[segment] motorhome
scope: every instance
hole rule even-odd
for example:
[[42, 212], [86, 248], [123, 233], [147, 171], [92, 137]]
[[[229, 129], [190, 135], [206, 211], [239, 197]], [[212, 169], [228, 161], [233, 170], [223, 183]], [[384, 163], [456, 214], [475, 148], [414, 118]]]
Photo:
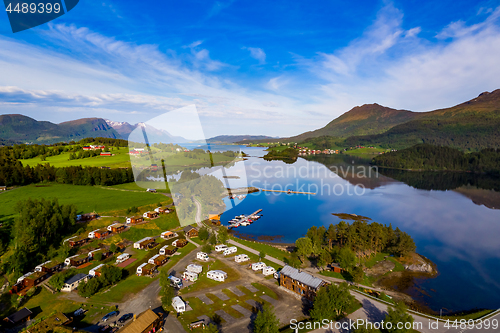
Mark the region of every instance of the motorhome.
[[244, 254], [239, 254], [241, 255], [236, 255], [235, 258], [235, 262], [239, 263], [242, 262], [248, 261], [250, 259], [248, 255]]
[[207, 272], [207, 277], [216, 281], [224, 282], [227, 277], [227, 273], [223, 272], [225, 271], [217, 270], [214, 270]]
[[227, 249], [227, 245], [223, 244], [219, 244], [221, 245], [216, 245], [215, 247], [215, 251], [217, 252], [221, 252], [226, 250]]
[[176, 277], [171, 275], [169, 278], [171, 282], [171, 286], [172, 286], [179, 289], [182, 288], [183, 284], [182, 285], [182, 280]]
[[186, 271], [183, 274], [183, 279], [188, 281], [195, 282], [198, 278], [198, 274], [194, 272]]
[[209, 258], [207, 254], [208, 253], [202, 252], [197, 252], [197, 258], [198, 260], [207, 261], [209, 260]]
[[121, 263], [129, 259], [130, 258], [130, 254], [126, 253], [124, 253], [120, 255], [116, 258], [116, 264]]
[[268, 266], [263, 262], [256, 262], [258, 263], [253, 263], [251, 266], [252, 270], [256, 271], [261, 270], [265, 267]]
[[233, 246], [234, 247], [230, 247], [224, 250], [223, 255], [225, 256], [230, 254], [235, 253], [237, 252], [237, 248]]
[[276, 271], [275, 267], [267, 266], [263, 268], [263, 275], [267, 276], [275, 273]]
[[203, 268], [201, 265], [191, 264], [189, 264], [186, 268], [187, 271], [197, 273], [195, 274], [200, 274], [202, 272]]

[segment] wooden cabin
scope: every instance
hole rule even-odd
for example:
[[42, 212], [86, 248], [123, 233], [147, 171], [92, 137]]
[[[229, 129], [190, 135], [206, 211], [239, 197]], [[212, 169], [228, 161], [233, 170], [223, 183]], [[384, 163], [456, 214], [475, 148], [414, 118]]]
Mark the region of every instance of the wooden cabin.
[[80, 254], [82, 255], [77, 255], [70, 257], [65, 260], [66, 265], [70, 266], [74, 266], [76, 267], [84, 264], [85, 263], [89, 262], [91, 257], [87, 254]]
[[154, 239], [155, 238], [150, 237], [146, 237], [135, 243], [134, 244], [134, 248], [139, 249], [149, 249], [154, 248], [157, 244]]
[[77, 221], [82, 222], [86, 221], [90, 221], [98, 218], [99, 217], [97, 213], [87, 213], [85, 214], [77, 215]]
[[144, 221], [143, 217], [137, 216], [139, 217], [133, 217], [127, 218], [127, 223], [132, 224], [136, 224], [140, 223]]
[[198, 235], [198, 231], [197, 228], [194, 227], [189, 225], [183, 229], [184, 232], [186, 237], [190, 237], [190, 238], [199, 236]]
[[329, 265], [331, 269], [331, 271], [338, 273], [340, 273], [344, 272], [344, 269], [340, 267], [341, 266], [337, 263], [332, 263]]
[[94, 232], [94, 238], [101, 239], [105, 238], [106, 237], [112, 233], [108, 230], [104, 228], [103, 228], [95, 231]]
[[177, 247], [177, 248], [181, 248], [187, 245], [188, 241], [185, 239], [178, 239], [171, 244]]
[[144, 218], [148, 218], [150, 219], [157, 218], [159, 215], [159, 213], [154, 211], [147, 211], [149, 212], [145, 212], [143, 215]]
[[163, 328], [164, 323], [163, 320], [163, 315], [161, 312], [157, 314], [150, 309], [148, 309], [141, 313], [133, 320], [132, 320], [121, 329], [120, 333], [137, 333], [160, 332]]
[[82, 235], [78, 236], [69, 240], [69, 246], [72, 248], [84, 245], [85, 244], [89, 241], [89, 238], [85, 235]]
[[119, 233], [125, 231], [126, 227], [125, 225], [117, 222], [116, 222], [106, 228], [108, 229], [107, 230], [113, 233]]
[[154, 271], [156, 269], [156, 265], [154, 264], [148, 263], [144, 263], [139, 266], [138, 266], [136, 270], [136, 274], [139, 276], [144, 276], [151, 275]]
[[161, 266], [165, 264], [168, 260], [169, 259], [166, 255], [156, 254], [156, 255], [149, 259], [148, 262], [148, 263], [153, 264], [157, 266]]
[[64, 262], [54, 260], [52, 261], [48, 261], [42, 264], [35, 267], [35, 272], [40, 272], [53, 273], [60, 270], [64, 267]]
[[28, 321], [30, 320], [32, 315], [32, 311], [31, 311], [25, 307], [24, 308], [16, 312], [5, 318], [4, 317], [4, 321], [12, 326], [15, 326]]

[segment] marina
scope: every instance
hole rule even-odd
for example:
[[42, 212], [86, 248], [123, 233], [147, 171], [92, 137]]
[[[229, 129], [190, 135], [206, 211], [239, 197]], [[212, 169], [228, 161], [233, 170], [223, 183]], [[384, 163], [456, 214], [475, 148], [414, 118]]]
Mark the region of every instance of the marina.
[[262, 212], [262, 209], [259, 209], [253, 213], [249, 215], [241, 215], [237, 216], [228, 222], [230, 228], [235, 228], [241, 226], [248, 226], [263, 216], [262, 214], [259, 215], [260, 212]]

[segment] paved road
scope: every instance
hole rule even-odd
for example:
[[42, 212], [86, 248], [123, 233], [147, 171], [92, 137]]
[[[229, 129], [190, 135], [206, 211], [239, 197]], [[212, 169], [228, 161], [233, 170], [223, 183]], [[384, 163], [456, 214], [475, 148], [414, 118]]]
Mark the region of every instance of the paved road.
[[[231, 239], [229, 241], [230, 244], [234, 245], [254, 254], [259, 255], [259, 251], [256, 250], [244, 245], [237, 242]], [[266, 259], [279, 265], [284, 266], [285, 264], [284, 262], [280, 260], [275, 258], [268, 255], [266, 255], [265, 258]]]

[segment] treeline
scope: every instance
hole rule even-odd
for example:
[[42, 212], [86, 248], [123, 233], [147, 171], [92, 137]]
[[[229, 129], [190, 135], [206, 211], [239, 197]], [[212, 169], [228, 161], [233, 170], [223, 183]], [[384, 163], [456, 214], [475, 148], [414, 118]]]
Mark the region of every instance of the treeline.
[[29, 270], [48, 257], [54, 257], [57, 251], [56, 248], [61, 242], [66, 234], [70, 233], [76, 222], [77, 208], [73, 205], [60, 205], [56, 199], [46, 200], [27, 199], [17, 203], [15, 209], [19, 215], [15, 218], [14, 225], [12, 229], [13, 245], [13, 253], [6, 262], [7, 267], [4, 267], [4, 271], [14, 272], [17, 277]]
[[83, 297], [89, 297], [93, 295], [99, 291], [104, 289], [115, 284], [121, 280], [124, 276], [124, 270], [118, 267], [110, 265], [106, 265], [101, 268], [101, 275], [98, 277], [94, 277], [90, 279], [86, 282], [79, 284], [78, 289], [78, 294]]
[[315, 149], [323, 150], [326, 149], [330, 149], [334, 147], [344, 147], [345, 145], [344, 139], [338, 138], [340, 137], [328, 136], [319, 136], [321, 137], [317, 137], [309, 138], [300, 143], [299, 145], [308, 144], [312, 144], [314, 150]]
[[368, 223], [365, 221], [355, 221], [351, 224], [341, 221], [337, 224], [331, 224], [327, 230], [324, 226], [318, 227], [314, 226], [309, 228], [305, 237], [297, 239], [296, 244], [297, 255], [304, 257], [313, 257], [317, 260], [318, 266], [323, 266], [333, 261], [337, 262], [346, 270], [352, 272], [356, 261], [356, 257], [364, 257], [381, 252], [386, 252], [398, 256], [403, 256], [416, 250], [416, 246], [411, 236], [397, 228], [393, 229], [392, 225], [386, 226], [376, 222]]
[[0, 155], [0, 185], [12, 186], [13, 185], [28, 185], [33, 183], [46, 182], [57, 182], [62, 184], [85, 185], [102, 185], [107, 186], [125, 183], [134, 181], [134, 176], [131, 168], [123, 169], [102, 169], [98, 167], [93, 167], [71, 166], [60, 168], [56, 168], [48, 164], [39, 164], [35, 167], [25, 166], [18, 160], [8, 157]]
[[500, 149], [494, 149], [492, 148], [484, 149], [479, 152], [465, 153], [453, 148], [436, 146], [428, 144], [420, 144], [412, 147], [380, 155], [373, 159], [373, 163], [379, 166], [393, 168], [419, 170], [439, 170], [462, 171], [500, 175]]
[[28, 159], [40, 156], [48, 157], [60, 155], [61, 153], [68, 152], [76, 153], [77, 152], [88, 153], [86, 152], [82, 152], [82, 147], [90, 144], [100, 144], [105, 145], [107, 149], [110, 147], [128, 147], [128, 140], [105, 138], [86, 138], [76, 142], [72, 141], [68, 143], [58, 143], [50, 145], [40, 145], [36, 144], [32, 145], [26, 144], [16, 144], [9, 146], [0, 147], [0, 156], [7, 156], [16, 159]]

